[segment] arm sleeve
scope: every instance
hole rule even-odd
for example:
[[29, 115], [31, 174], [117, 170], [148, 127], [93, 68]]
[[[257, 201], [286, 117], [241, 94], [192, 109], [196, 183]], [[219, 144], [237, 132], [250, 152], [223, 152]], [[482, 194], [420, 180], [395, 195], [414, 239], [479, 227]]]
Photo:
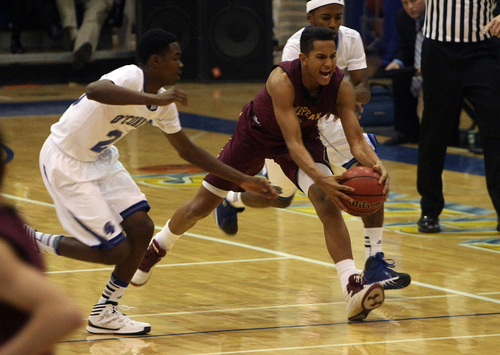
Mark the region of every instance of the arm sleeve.
[[361, 37], [357, 31], [353, 31], [351, 39], [352, 43], [350, 47], [350, 54], [347, 60], [347, 67], [348, 71], [358, 70], [367, 68], [366, 57]]
[[113, 71], [102, 76], [100, 79], [104, 79], [111, 80], [115, 84], [133, 90], [141, 91], [143, 83], [143, 77], [142, 70], [137, 67], [130, 65], [131, 66], [126, 66], [113, 70]]
[[159, 108], [160, 112], [160, 116], [152, 119], [152, 124], [160, 129], [167, 134], [173, 134], [178, 132], [182, 129], [181, 124], [179, 118], [179, 114], [175, 103]]

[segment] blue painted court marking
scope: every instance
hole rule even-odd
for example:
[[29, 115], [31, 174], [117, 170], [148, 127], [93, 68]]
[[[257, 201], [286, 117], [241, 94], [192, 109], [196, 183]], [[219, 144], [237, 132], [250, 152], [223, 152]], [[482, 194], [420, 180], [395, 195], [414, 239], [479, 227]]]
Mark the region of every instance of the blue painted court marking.
[[[485, 176], [484, 161], [482, 157], [472, 157], [448, 153], [446, 157], [445, 166], [445, 170], [466, 173], [476, 175]], [[410, 147], [400, 146], [386, 146], [382, 143], [377, 146], [379, 152], [378, 156], [383, 160], [393, 161], [415, 165], [417, 165], [418, 159], [418, 149]]]
[[180, 112], [179, 114], [182, 127], [195, 129], [212, 132], [221, 133], [232, 135], [236, 127], [236, 121], [229, 120], [194, 114]]
[[[392, 319], [370, 320], [364, 320], [361, 322], [351, 322], [347, 321], [343, 322], [337, 322], [313, 324], [302, 324], [282, 326], [257, 327], [251, 328], [229, 329], [210, 330], [206, 331], [176, 333], [152, 335], [132, 336], [128, 336], [127, 339], [134, 338], [142, 338], [140, 339], [151, 338], [181, 336], [192, 335], [226, 333], [251, 331], [272, 330], [304, 328], [327, 326], [350, 325], [359, 325], [375, 323], [401, 322], [406, 321], [430, 320], [441, 319], [447, 319], [471, 317], [476, 317], [495, 316], [500, 315], [499, 311], [491, 313], [481, 313], [457, 315], [436, 316], [422, 317], [400, 318]], [[115, 340], [120, 338], [113, 338], [87, 339], [61, 341], [60, 343], [74, 343], [91, 342]]]
[[63, 114], [66, 110], [75, 100], [60, 100], [58, 101], [49, 101], [31, 102], [9, 103], [4, 103], [0, 104], [0, 117], [34, 116], [45, 115]]
[[[59, 101], [27, 102], [21, 103], [0, 103], [0, 117], [13, 117], [61, 114], [76, 100], [61, 100]], [[236, 121], [195, 114], [180, 112], [180, 117], [181, 123], [184, 128], [189, 128], [212, 132], [227, 134], [232, 134], [236, 126]], [[483, 157], [472, 157], [455, 154], [447, 154], [445, 165], [445, 170], [467, 173], [475, 175], [485, 176]], [[379, 157], [383, 160], [394, 161], [416, 165], [418, 158], [418, 151], [416, 148], [401, 146], [385, 146], [383, 143], [378, 145]]]

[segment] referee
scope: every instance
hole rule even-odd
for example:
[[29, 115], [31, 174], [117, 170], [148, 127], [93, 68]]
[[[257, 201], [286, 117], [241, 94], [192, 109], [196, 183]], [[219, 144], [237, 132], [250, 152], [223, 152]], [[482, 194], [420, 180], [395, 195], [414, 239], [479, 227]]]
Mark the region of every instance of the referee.
[[[500, 64], [496, 58], [498, 43], [491, 41], [492, 36], [500, 37], [500, 15], [495, 17], [492, 12], [496, 5], [497, 0], [427, 0], [427, 7], [423, 31], [424, 37], [421, 56], [421, 71], [423, 79], [423, 88], [424, 108], [420, 131], [417, 182], [418, 191], [421, 196], [421, 205], [422, 215], [418, 222], [418, 231], [424, 233], [440, 233], [439, 216], [444, 206], [442, 177], [448, 140], [461, 112], [463, 97], [468, 98], [474, 107], [483, 144], [486, 179], [489, 194], [498, 216], [500, 213]], [[500, 232], [500, 225], [496, 226]]]

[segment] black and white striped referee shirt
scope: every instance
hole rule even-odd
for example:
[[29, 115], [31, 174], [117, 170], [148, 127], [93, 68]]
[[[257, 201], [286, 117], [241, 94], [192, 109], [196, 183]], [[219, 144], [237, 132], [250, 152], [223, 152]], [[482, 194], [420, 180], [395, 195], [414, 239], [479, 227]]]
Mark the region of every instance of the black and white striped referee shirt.
[[423, 29], [423, 33], [426, 38], [443, 42], [454, 42], [458, 43], [475, 42], [481, 41], [491, 37], [489, 33], [484, 36], [481, 32], [482, 28], [491, 21], [493, 17], [492, 12], [496, 5], [497, 0], [426, 0], [426, 15]]

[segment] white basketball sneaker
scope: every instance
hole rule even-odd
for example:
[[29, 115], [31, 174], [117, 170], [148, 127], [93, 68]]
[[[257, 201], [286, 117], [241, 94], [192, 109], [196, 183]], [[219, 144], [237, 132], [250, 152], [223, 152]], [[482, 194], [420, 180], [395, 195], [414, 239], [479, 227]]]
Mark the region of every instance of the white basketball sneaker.
[[93, 308], [88, 320], [88, 324], [86, 328], [89, 333], [96, 334], [106, 334], [129, 335], [140, 335], [149, 333], [151, 330], [150, 324], [141, 322], [137, 322], [118, 311], [118, 305], [110, 304], [96, 304]]
[[365, 319], [372, 310], [381, 306], [385, 300], [384, 287], [378, 283], [365, 285], [363, 276], [358, 274], [354, 274], [349, 277], [349, 282], [347, 286], [347, 292], [346, 297], [348, 317], [348, 321], [359, 321]]

